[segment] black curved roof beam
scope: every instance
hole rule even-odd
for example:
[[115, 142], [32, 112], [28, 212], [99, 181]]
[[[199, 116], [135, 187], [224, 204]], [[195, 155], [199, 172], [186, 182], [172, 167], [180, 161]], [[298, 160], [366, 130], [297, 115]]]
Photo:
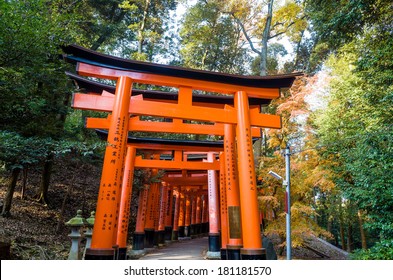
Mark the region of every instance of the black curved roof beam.
[[[185, 146], [194, 147], [215, 148], [223, 148], [223, 141], [218, 141], [184, 140], [179, 140], [156, 138], [144, 138], [128, 136], [128, 144], [157, 144], [169, 146]], [[96, 132], [100, 139], [106, 141], [108, 136], [108, 132], [106, 130], [102, 130], [96, 129]]]
[[[98, 82], [90, 80], [78, 75], [66, 71], [66, 75], [76, 82], [79, 88], [89, 92], [96, 93], [100, 93], [104, 90], [113, 94], [115, 93], [116, 88], [113, 86]], [[141, 90], [132, 89], [133, 95], [137, 95], [142, 94], [144, 98], [151, 99], [167, 100], [171, 100], [178, 101], [178, 93], [174, 92], [155, 91]], [[193, 94], [193, 102], [234, 105], [234, 97], [230, 95], [226, 96], [204, 95], [198, 94]], [[249, 105], [267, 105], [272, 101], [269, 99], [259, 98], [255, 98], [249, 97]]]
[[[156, 144], [176, 147], [181, 146], [195, 147], [212, 148], [224, 148], [224, 141], [211, 141], [193, 140], [171, 139], [156, 138], [136, 137], [128, 136], [128, 144]], [[107, 141], [108, 131], [99, 129], [95, 129], [96, 133], [101, 140]], [[255, 142], [258, 138], [253, 138], [252, 141]]]
[[297, 75], [298, 76], [303, 74], [300, 73], [288, 74], [284, 75], [264, 76], [246, 76], [220, 73], [216, 72], [197, 70], [181, 67], [150, 63], [125, 59], [100, 53], [75, 45], [70, 45], [62, 47], [66, 55], [64, 57], [66, 61], [74, 63], [82, 62], [87, 64], [114, 69], [161, 75], [183, 78], [194, 80], [200, 80], [247, 87], [268, 88], [290, 88]]

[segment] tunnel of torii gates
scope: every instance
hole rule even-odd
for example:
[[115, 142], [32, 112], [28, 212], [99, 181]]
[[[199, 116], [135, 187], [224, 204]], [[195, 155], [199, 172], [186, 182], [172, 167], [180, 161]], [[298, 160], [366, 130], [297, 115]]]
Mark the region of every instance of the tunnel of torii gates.
[[[74, 45], [63, 47], [65, 61], [76, 64], [76, 74], [66, 73], [77, 83], [81, 92], [73, 94], [72, 107], [77, 109], [109, 112], [108, 118], [87, 118], [85, 127], [95, 129], [107, 142], [99, 190], [91, 246], [86, 253], [85, 259], [125, 259], [127, 255], [127, 240], [133, 177], [134, 169], [149, 168], [154, 176], [160, 169], [165, 171], [160, 183], [152, 183], [139, 191], [136, 229], [133, 235], [132, 250], [142, 250], [164, 240], [186, 236], [208, 230], [208, 252], [229, 259], [266, 259], [266, 253], [262, 243], [252, 143], [253, 138], [260, 138], [260, 128], [281, 128], [281, 117], [260, 113], [261, 105], [267, 105], [273, 99], [278, 98], [280, 88], [289, 88], [298, 74], [262, 77], [233, 75], [129, 60], [103, 54]], [[147, 132], [211, 135], [223, 136], [223, 141], [195, 141], [141, 138], [129, 137], [129, 132]], [[135, 83], [177, 89], [177, 92], [152, 91], [132, 89]], [[112, 80], [116, 81], [115, 88], [80, 76]], [[198, 95], [195, 90], [218, 93], [222, 95]], [[146, 116], [161, 118], [165, 121], [149, 121]]]

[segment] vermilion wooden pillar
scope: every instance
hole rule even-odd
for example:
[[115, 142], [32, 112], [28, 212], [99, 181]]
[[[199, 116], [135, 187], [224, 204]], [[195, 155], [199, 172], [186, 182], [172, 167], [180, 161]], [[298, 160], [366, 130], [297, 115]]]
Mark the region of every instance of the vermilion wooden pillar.
[[156, 204], [155, 206], [156, 201], [156, 197], [159, 195], [158, 192], [159, 191], [156, 183], [151, 183], [150, 185], [148, 197], [147, 208], [147, 212], [144, 231], [145, 231], [145, 248], [153, 248], [154, 246], [154, 239], [155, 233], [154, 235], [155, 227], [155, 220]]
[[159, 227], [160, 209], [161, 190], [161, 187], [159, 183], [154, 183], [157, 189], [157, 196], [155, 196], [154, 206], [154, 242], [154, 246], [158, 246], [159, 244]]
[[189, 191], [188, 190], [185, 196], [185, 213], [184, 232], [184, 237], [190, 237], [190, 233], [191, 215], [191, 192]]
[[179, 200], [180, 200], [179, 205], [179, 209], [178, 228], [178, 237], [183, 238], [181, 237], [185, 237], [185, 199], [184, 190], [183, 188], [179, 188]]
[[227, 251], [228, 233], [227, 210], [227, 200], [226, 189], [225, 166], [225, 157], [224, 153], [220, 153], [220, 158], [219, 156], [220, 164], [220, 202], [221, 234], [221, 259], [228, 259], [227, 256]]
[[158, 231], [157, 235], [158, 233], [157, 239], [158, 237], [158, 244], [164, 244], [165, 242], [165, 222], [166, 214], [168, 206], [168, 198], [167, 193], [168, 187], [166, 183], [162, 182], [160, 188], [160, 201], [159, 214]]
[[86, 259], [114, 259], [115, 253], [113, 248], [116, 244], [117, 234], [117, 228], [122, 181], [125, 153], [126, 155], [129, 117], [129, 106], [131, 97], [132, 81], [129, 77], [122, 76], [118, 78], [114, 100], [115, 99], [112, 111], [112, 118], [109, 129], [108, 136], [107, 145], [105, 153], [102, 174], [98, 196], [91, 248], [86, 251]]
[[240, 206], [239, 189], [237, 164], [235, 132], [235, 126], [231, 124], [225, 124], [224, 127], [225, 132], [224, 141], [226, 186], [228, 227], [229, 231], [228, 233], [227, 256], [228, 260], [240, 260], [240, 250], [242, 246], [241, 215]]
[[125, 161], [125, 165], [123, 179], [121, 196], [120, 205], [120, 210], [118, 223], [117, 234], [117, 244], [119, 252], [118, 255], [118, 259], [127, 259], [127, 246], [128, 228], [130, 216], [130, 210], [132, 191], [134, 170], [133, 166], [136, 153], [136, 149], [133, 147], [128, 147]]
[[241, 215], [241, 219], [243, 239], [243, 247], [241, 250], [241, 258], [246, 260], [249, 259], [266, 259], [266, 255], [265, 251], [262, 247], [261, 235], [259, 223], [259, 209], [257, 199], [257, 194], [252, 145], [250, 121], [249, 108], [247, 93], [243, 91], [238, 91], [235, 95], [234, 101], [237, 114], [237, 121], [238, 121], [236, 130], [239, 180], [240, 197]]
[[190, 232], [190, 236], [192, 236], [196, 234], [196, 207], [197, 193], [194, 192], [191, 198], [191, 217]]
[[174, 189], [175, 205], [173, 221], [173, 227], [172, 240], [178, 240], [179, 234], [179, 221], [180, 203], [180, 196], [179, 189], [175, 190]]
[[209, 221], [208, 204], [208, 198], [207, 200], [208, 195], [206, 194], [205, 193], [202, 197], [202, 233], [208, 233], [209, 229], [209, 225], [208, 227]]
[[147, 187], [143, 187], [143, 189], [140, 189], [139, 193], [138, 208], [137, 216], [136, 227], [135, 231], [133, 235], [133, 243], [132, 250], [142, 250], [146, 247], [144, 246], [145, 240], [145, 232], [144, 230], [147, 211], [147, 203], [149, 191]]
[[168, 186], [166, 196], [167, 194], [167, 198], [168, 202], [166, 211], [165, 216], [165, 241], [171, 241], [172, 237], [173, 224], [172, 220], [173, 214], [173, 201], [174, 203], [173, 194], [173, 188], [172, 186]]
[[[208, 170], [208, 192], [209, 214], [209, 242], [208, 257], [220, 257], [220, 235], [219, 231], [220, 225], [220, 219], [219, 198], [218, 185], [217, 174], [215, 170]], [[208, 153], [208, 157], [207, 161], [211, 162], [215, 161], [213, 152]]]
[[196, 199], [196, 230], [195, 228], [196, 234], [200, 234], [201, 232], [201, 215], [202, 211], [201, 206], [201, 192], [199, 192]]

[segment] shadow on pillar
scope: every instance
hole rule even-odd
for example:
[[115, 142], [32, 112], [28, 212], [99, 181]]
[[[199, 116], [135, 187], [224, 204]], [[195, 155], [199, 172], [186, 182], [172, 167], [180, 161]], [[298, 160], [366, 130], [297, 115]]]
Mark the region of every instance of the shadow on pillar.
[[221, 256], [221, 260], [227, 260], [228, 259], [227, 256], [227, 249], [225, 248], [221, 248], [220, 252]]
[[209, 231], [209, 223], [207, 222], [208, 223], [203, 223], [202, 226], [202, 232], [203, 234], [207, 234]]
[[86, 250], [85, 259], [86, 260], [113, 260], [115, 256], [115, 250], [113, 249], [106, 249], [102, 250], [98, 249], [92, 249], [90, 248]]
[[238, 245], [227, 245], [227, 259], [230, 260], [241, 260], [241, 255], [240, 251], [242, 246]]
[[172, 241], [178, 241], [179, 237], [179, 231], [178, 230], [174, 230], [172, 233]]
[[144, 242], [145, 248], [154, 248], [155, 234], [155, 233], [154, 229], [145, 229], [145, 238]]
[[165, 242], [169, 242], [172, 241], [172, 227], [170, 226], [166, 226], [165, 228], [165, 232], [164, 236]]
[[179, 226], [178, 229], [178, 237], [180, 238], [185, 237], [185, 227], [183, 226]]
[[126, 260], [127, 258], [127, 248], [118, 248], [118, 252], [117, 257], [118, 260]]
[[164, 230], [160, 230], [155, 232], [155, 245], [157, 246], [161, 246], [165, 244], [165, 232]]
[[246, 249], [242, 248], [240, 251], [242, 261], [243, 260], [266, 260], [266, 251], [264, 248], [256, 249]]
[[191, 231], [190, 226], [185, 226], [184, 229], [184, 237], [190, 237]]
[[196, 224], [191, 224], [190, 227], [190, 236], [195, 236], [197, 234], [196, 231]]
[[133, 236], [132, 251], [131, 249], [128, 253], [128, 258], [131, 259], [138, 259], [141, 257], [146, 254], [145, 245], [145, 233], [143, 232], [134, 232]]
[[209, 237], [208, 241], [209, 245], [208, 246], [208, 250], [207, 255], [206, 255], [208, 259], [221, 259], [221, 253], [220, 234], [218, 233], [209, 233]]
[[145, 246], [145, 233], [140, 233], [134, 232], [133, 237], [132, 251], [133, 250], [144, 250]]

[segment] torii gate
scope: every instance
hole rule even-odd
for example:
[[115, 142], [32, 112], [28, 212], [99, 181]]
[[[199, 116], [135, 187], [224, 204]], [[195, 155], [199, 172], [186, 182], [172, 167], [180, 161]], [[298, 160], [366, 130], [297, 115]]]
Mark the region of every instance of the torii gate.
[[[93, 239], [88, 255], [95, 258], [106, 257], [113, 258], [114, 252], [113, 247], [116, 243], [117, 216], [119, 205], [125, 156], [130, 114], [157, 116], [167, 118], [193, 120], [236, 125], [237, 163], [239, 185], [243, 243], [240, 252], [242, 259], [263, 259], [265, 254], [262, 245], [259, 223], [256, 184], [251, 139], [251, 126], [279, 128], [281, 124], [278, 116], [260, 114], [258, 109], [249, 108], [249, 96], [270, 99], [278, 98], [280, 87], [290, 87], [296, 75], [289, 75], [270, 77], [249, 77], [233, 75], [225, 75], [211, 72], [132, 61], [104, 55], [76, 46], [69, 46], [64, 48], [65, 52], [74, 56], [66, 56], [67, 61], [77, 62], [77, 72], [81, 75], [106, 79], [117, 80], [115, 98], [89, 95], [74, 97], [77, 102], [96, 105], [84, 109], [112, 111], [112, 117], [109, 124], [108, 144], [106, 149], [95, 221]], [[152, 84], [179, 88], [178, 99], [176, 104], [151, 101], [131, 97], [132, 83]], [[203, 107], [193, 104], [192, 89], [211, 91], [234, 95], [234, 107], [215, 108]]]

